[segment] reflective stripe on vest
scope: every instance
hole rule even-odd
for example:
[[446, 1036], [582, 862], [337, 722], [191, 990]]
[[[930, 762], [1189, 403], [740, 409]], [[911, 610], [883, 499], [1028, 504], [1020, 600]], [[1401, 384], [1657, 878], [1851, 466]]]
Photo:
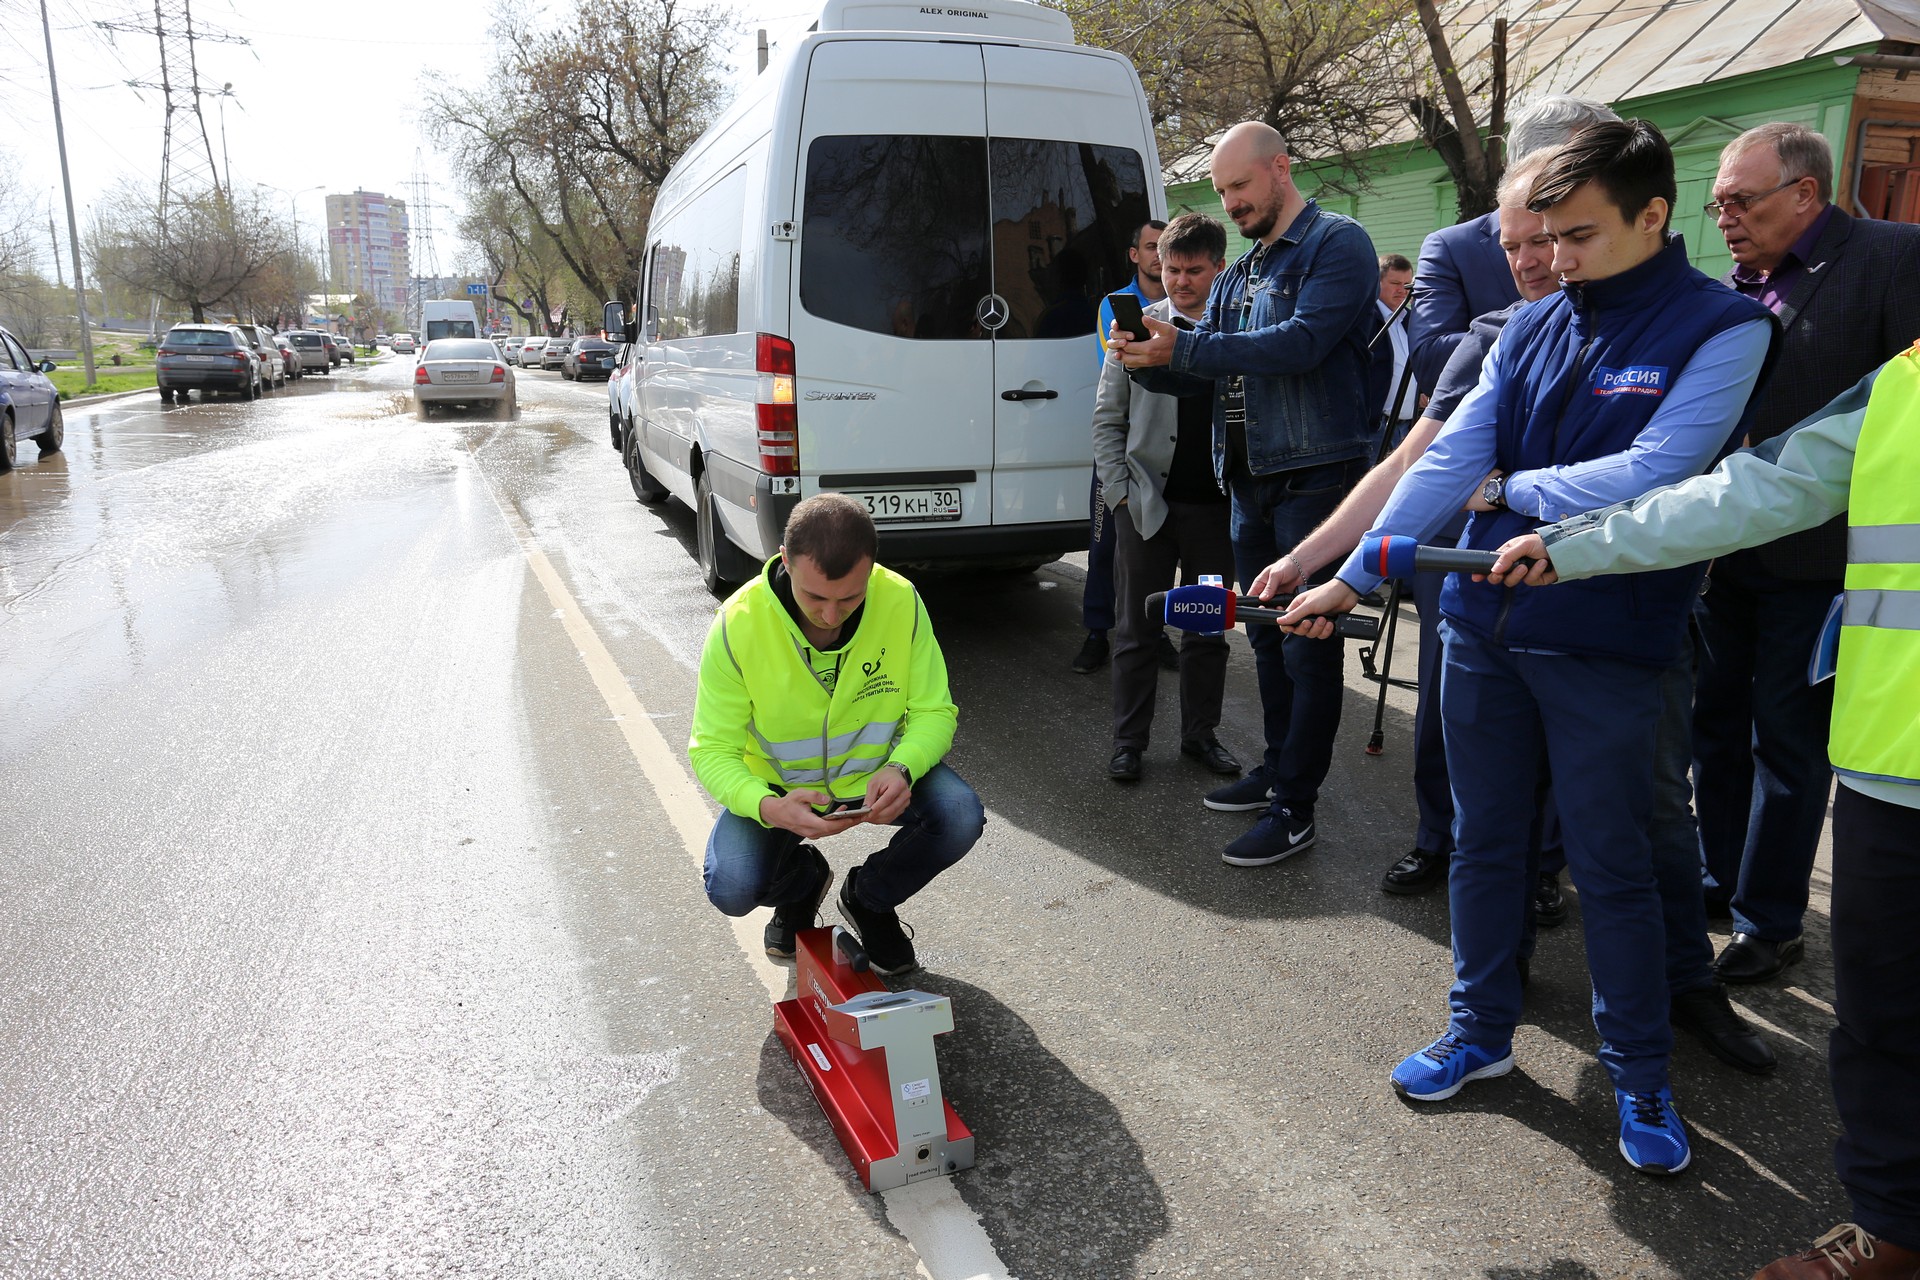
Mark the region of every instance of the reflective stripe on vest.
[[1835, 770], [1854, 777], [1920, 784], [1920, 345], [1883, 365], [1873, 384], [1854, 457], [1849, 500], [1849, 554], [1829, 754]]
[[865, 772], [887, 757], [898, 736], [900, 722], [896, 719], [870, 723], [858, 729], [836, 735], [826, 740], [824, 756], [820, 736], [776, 742], [764, 737], [756, 723], [749, 721], [749, 732], [778, 772], [788, 787], [826, 781], [830, 773], [837, 774], [859, 757], [870, 757], [873, 763], [861, 766]]

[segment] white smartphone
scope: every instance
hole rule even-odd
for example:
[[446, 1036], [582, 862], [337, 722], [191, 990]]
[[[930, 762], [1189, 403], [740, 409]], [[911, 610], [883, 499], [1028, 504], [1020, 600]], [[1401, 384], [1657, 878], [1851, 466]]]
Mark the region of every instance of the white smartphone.
[[871, 810], [865, 806], [853, 808], [841, 808], [830, 810], [821, 815], [824, 819], [833, 820], [847, 820], [867, 816]]

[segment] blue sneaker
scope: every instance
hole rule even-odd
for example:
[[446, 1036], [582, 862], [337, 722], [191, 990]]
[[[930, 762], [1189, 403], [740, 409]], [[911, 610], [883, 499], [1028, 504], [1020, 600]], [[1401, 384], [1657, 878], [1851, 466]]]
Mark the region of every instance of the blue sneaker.
[[1502, 1076], [1512, 1071], [1515, 1062], [1509, 1044], [1495, 1049], [1470, 1044], [1449, 1032], [1422, 1050], [1406, 1058], [1392, 1073], [1391, 1084], [1403, 1096], [1414, 1101], [1439, 1101], [1455, 1096], [1468, 1082]]
[[1670, 1087], [1658, 1091], [1631, 1093], [1615, 1090], [1620, 1120], [1619, 1149], [1628, 1163], [1641, 1172], [1657, 1175], [1678, 1174], [1690, 1165], [1690, 1144], [1684, 1125], [1677, 1113]]
[[1235, 781], [1214, 789], [1204, 797], [1203, 803], [1208, 809], [1220, 812], [1253, 812], [1267, 809], [1273, 797], [1274, 781], [1262, 763]]
[[1266, 813], [1247, 831], [1228, 845], [1221, 856], [1227, 865], [1243, 867], [1267, 866], [1310, 848], [1314, 842], [1315, 832], [1312, 816], [1301, 817], [1284, 808], [1278, 814]]

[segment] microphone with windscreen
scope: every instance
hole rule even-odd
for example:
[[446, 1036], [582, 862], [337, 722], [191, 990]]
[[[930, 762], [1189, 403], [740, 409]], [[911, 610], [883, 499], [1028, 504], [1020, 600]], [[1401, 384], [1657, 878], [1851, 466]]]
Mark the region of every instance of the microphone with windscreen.
[[[1498, 551], [1425, 546], [1408, 537], [1372, 536], [1361, 543], [1361, 561], [1366, 569], [1384, 578], [1404, 578], [1418, 572], [1463, 572], [1483, 574], [1490, 572], [1499, 558]], [[1514, 568], [1523, 572], [1534, 562], [1524, 559], [1515, 562]]]
[[[1240, 597], [1223, 587], [1205, 585], [1188, 585], [1149, 595], [1145, 602], [1147, 615], [1179, 630], [1211, 634], [1221, 632], [1238, 624], [1272, 624], [1286, 612], [1286, 601], [1275, 601], [1275, 608], [1253, 596]], [[1332, 619], [1336, 638], [1375, 640], [1379, 637], [1379, 619], [1342, 614]]]

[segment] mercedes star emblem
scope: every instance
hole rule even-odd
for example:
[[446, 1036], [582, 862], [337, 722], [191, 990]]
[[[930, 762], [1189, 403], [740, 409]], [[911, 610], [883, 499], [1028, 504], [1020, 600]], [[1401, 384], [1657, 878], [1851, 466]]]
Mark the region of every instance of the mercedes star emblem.
[[976, 309], [976, 319], [983, 328], [989, 331], [996, 331], [1007, 322], [1008, 314], [1006, 303], [997, 294], [990, 294], [981, 299]]

